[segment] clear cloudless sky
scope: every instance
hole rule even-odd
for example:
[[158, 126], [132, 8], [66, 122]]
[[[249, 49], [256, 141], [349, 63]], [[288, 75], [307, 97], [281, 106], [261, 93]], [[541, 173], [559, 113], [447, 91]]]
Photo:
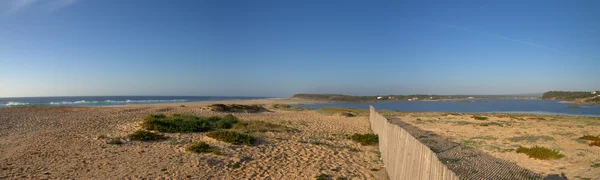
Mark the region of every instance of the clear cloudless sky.
[[497, 94], [536, 93], [551, 90], [600, 90], [600, 1], [531, 0], [471, 1], [334, 1], [312, 0], [294, 1], [160, 0], [1, 0], [0, 5], [0, 97], [108, 95], [202, 95], [287, 97], [295, 93], [340, 93], [356, 95], [393, 94]]

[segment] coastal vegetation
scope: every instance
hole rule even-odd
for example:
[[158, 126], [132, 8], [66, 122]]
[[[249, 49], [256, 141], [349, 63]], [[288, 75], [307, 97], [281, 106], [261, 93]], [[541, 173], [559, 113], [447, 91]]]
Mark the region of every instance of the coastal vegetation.
[[239, 122], [234, 124], [232, 128], [234, 130], [236, 130], [247, 133], [260, 132], [297, 132], [298, 130], [294, 128], [289, 127], [282, 125], [267, 122], [263, 121], [241, 121]]
[[213, 104], [208, 106], [209, 109], [216, 112], [238, 113], [255, 113], [267, 111], [267, 110], [264, 106], [260, 105], [251, 105], [231, 104], [227, 105], [223, 104]]
[[482, 116], [472, 116], [473, 119], [478, 120], [488, 120], [488, 117]]
[[557, 100], [574, 100], [582, 98], [590, 98], [596, 96], [596, 94], [591, 92], [592, 91], [550, 91], [543, 93], [542, 98], [542, 99]]
[[274, 104], [269, 107], [272, 109], [287, 111], [299, 111], [308, 110], [312, 110], [312, 108], [306, 108], [298, 105], [280, 104]]
[[175, 114], [171, 117], [161, 114], [154, 114], [146, 117], [142, 123], [142, 127], [147, 130], [155, 130], [161, 132], [167, 132], [171, 133], [180, 132], [178, 133], [187, 132], [203, 132], [211, 130], [220, 129], [228, 129], [232, 127], [234, 123], [238, 123], [238, 119], [232, 115], [227, 115], [223, 117], [219, 117], [215, 116], [211, 117], [201, 117], [190, 115], [185, 115]]
[[144, 130], [138, 130], [128, 136], [131, 140], [144, 141], [151, 141], [162, 140], [167, 139], [167, 137], [163, 135], [159, 134]]
[[252, 146], [255, 142], [256, 141], [256, 137], [246, 134], [233, 131], [214, 131], [206, 134], [206, 136], [222, 141], [230, 143], [237, 145], [241, 145], [243, 144], [248, 146]]
[[530, 143], [534, 143], [540, 140], [545, 141], [553, 141], [556, 139], [551, 136], [543, 135], [522, 135], [524, 136], [519, 136], [508, 138], [509, 141], [514, 142], [520, 142], [525, 141]]
[[543, 147], [535, 146], [531, 148], [521, 147], [521, 146], [515, 150], [516, 153], [522, 153], [527, 155], [532, 158], [543, 160], [555, 159], [559, 159], [564, 157], [564, 155], [559, 152], [560, 151], [550, 149]]
[[591, 141], [590, 146], [596, 146], [600, 147], [600, 136], [593, 136], [589, 135], [585, 135], [581, 137], [578, 139]]
[[350, 136], [350, 139], [362, 145], [374, 145], [378, 144], [378, 135], [370, 133], [371, 134], [359, 134], [357, 133]]
[[191, 152], [198, 153], [212, 153], [216, 155], [219, 155], [220, 153], [217, 149], [210, 147], [206, 142], [200, 141], [192, 145], [187, 147], [186, 150]]

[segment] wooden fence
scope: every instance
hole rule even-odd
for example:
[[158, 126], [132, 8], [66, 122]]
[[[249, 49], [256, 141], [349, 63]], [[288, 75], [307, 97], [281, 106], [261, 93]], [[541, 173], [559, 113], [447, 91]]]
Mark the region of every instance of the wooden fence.
[[391, 180], [458, 180], [459, 178], [442, 163], [438, 159], [436, 155], [430, 149], [399, 126], [392, 124], [384, 117], [376, 112], [374, 108], [370, 106], [370, 121], [372, 131], [379, 136], [379, 149], [388, 175]]

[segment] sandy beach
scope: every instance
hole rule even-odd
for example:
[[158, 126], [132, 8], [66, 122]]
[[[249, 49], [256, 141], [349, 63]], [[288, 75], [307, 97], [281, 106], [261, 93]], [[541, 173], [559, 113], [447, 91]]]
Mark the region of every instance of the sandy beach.
[[[140, 105], [117, 107], [29, 107], [0, 109], [0, 179], [173, 179], [312, 179], [319, 174], [325, 174], [332, 178], [363, 179], [386, 179], [386, 174], [378, 155], [377, 146], [363, 146], [346, 138], [346, 134], [370, 133], [368, 117], [358, 117], [327, 116], [314, 111], [277, 111], [252, 114], [235, 114], [238, 118], [248, 121], [259, 120], [287, 126], [299, 130], [298, 132], [276, 132], [254, 133], [260, 140], [253, 146], [233, 145], [204, 136], [204, 133], [165, 133], [169, 140], [154, 142], [128, 141], [127, 135], [137, 130], [142, 119], [149, 114], [155, 113], [174, 114], [190, 114], [200, 116], [221, 116], [226, 114], [209, 111], [198, 107], [214, 103], [258, 104], [287, 103], [296, 104], [309, 102], [300, 100], [280, 99], [265, 100], [183, 103], [186, 107], [180, 107], [181, 103], [156, 105]], [[220, 151], [222, 155], [206, 154], [197, 154], [185, 151], [186, 147], [197, 141], [204, 141]], [[108, 137], [122, 139], [125, 144], [115, 145], [106, 143]]]
[[[358, 113], [356, 117], [347, 117], [315, 110], [291, 111], [272, 109], [268, 112], [256, 113], [239, 113], [233, 114], [244, 121], [263, 121], [295, 128], [298, 132], [272, 132], [252, 133], [260, 139], [254, 146], [234, 145], [216, 140], [199, 133], [165, 133], [169, 140], [154, 142], [129, 141], [127, 135], [139, 129], [143, 118], [149, 114], [162, 113], [166, 115], [179, 114], [189, 114], [199, 116], [223, 116], [227, 113], [218, 113], [202, 108], [212, 104], [260, 104], [269, 107], [273, 104], [311, 104], [328, 102], [297, 99], [261, 99], [257, 100], [237, 100], [144, 105], [131, 105], [116, 107], [25, 107], [0, 109], [0, 179], [63, 179], [67, 178], [84, 179], [251, 179], [314, 179], [316, 175], [325, 174], [330, 178], [365, 179], [388, 179], [376, 146], [364, 146], [350, 140], [346, 136], [356, 133], [371, 133], [368, 116]], [[474, 119], [475, 114], [394, 112], [384, 114], [387, 118], [405, 123], [444, 139], [470, 147], [539, 174], [563, 174], [569, 177], [600, 179], [600, 147], [590, 146], [588, 141], [577, 139], [584, 135], [600, 135], [600, 118], [547, 115], [507, 114], [478, 114], [488, 119], [482, 120]], [[518, 146], [531, 147], [535, 145], [559, 150], [566, 157], [556, 160], [537, 160], [515, 152]], [[220, 151], [222, 155], [208, 154], [197, 154], [185, 151], [186, 147], [198, 141], [204, 141]], [[115, 145], [107, 143], [107, 138], [120, 138], [125, 144]], [[426, 136], [413, 134], [420, 139]]]

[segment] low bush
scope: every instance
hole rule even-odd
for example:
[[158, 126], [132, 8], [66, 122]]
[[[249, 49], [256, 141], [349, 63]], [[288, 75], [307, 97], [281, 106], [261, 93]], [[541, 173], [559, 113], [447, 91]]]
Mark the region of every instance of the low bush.
[[237, 145], [239, 145], [244, 144], [248, 146], [252, 146], [256, 140], [257, 139], [253, 136], [233, 131], [213, 131], [215, 132], [210, 132], [206, 134], [206, 136], [222, 141], [231, 143]]
[[346, 117], [353, 117], [357, 116], [353, 114], [348, 112], [344, 112], [346, 113], [342, 113], [339, 115]]
[[233, 125], [232, 129], [248, 133], [259, 132], [295, 132], [299, 130], [293, 128], [277, 124], [261, 121], [242, 121]]
[[526, 141], [530, 143], [533, 143], [539, 141], [537, 140], [550, 141], [556, 140], [553, 137], [544, 135], [522, 135], [524, 136], [519, 136], [508, 138], [509, 141], [516, 142]]
[[317, 176], [315, 176], [315, 179], [317, 180], [329, 180], [330, 178], [330, 176], [326, 174], [321, 174]]
[[267, 111], [267, 109], [260, 105], [249, 105], [231, 104], [227, 105], [223, 104], [213, 104], [207, 107], [209, 108], [209, 109], [216, 112], [221, 112], [240, 113], [255, 113]]
[[585, 135], [579, 138], [580, 139], [594, 141], [600, 141], [600, 136], [593, 136], [589, 135]]
[[218, 150], [210, 147], [208, 144], [202, 141], [200, 141], [186, 148], [187, 151], [198, 153], [207, 153], [220, 154]]
[[145, 118], [143, 124], [142, 122], [142, 127], [147, 130], [154, 130], [162, 132], [168, 132], [172, 133], [179, 132], [203, 132], [216, 129], [228, 129], [232, 127], [238, 120], [235, 116], [231, 115], [227, 115], [223, 117], [201, 117], [190, 115], [186, 115], [174, 114], [172, 117], [168, 117], [162, 114], [154, 114], [156, 115], [151, 115]]
[[349, 138], [352, 140], [361, 144], [362, 145], [374, 145], [378, 144], [378, 135], [374, 134], [354, 134]]
[[107, 144], [118, 145], [123, 144], [123, 142], [119, 139], [121, 138], [110, 138], [107, 142]]
[[139, 130], [133, 133], [128, 136], [131, 140], [144, 141], [149, 141], [162, 140], [167, 139], [167, 137], [163, 135], [147, 131], [143, 130]]
[[518, 153], [522, 153], [527, 155], [532, 158], [544, 160], [553, 159], [559, 159], [564, 157], [564, 155], [559, 153], [561, 152], [554, 150], [553, 150], [543, 147], [536, 146], [531, 148], [520, 147], [515, 151]]
[[299, 105], [295, 105], [281, 104], [273, 104], [272, 106], [271, 104], [271, 109], [275, 109], [287, 111], [296, 111], [311, 110], [311, 108], [305, 108]]
[[477, 120], [488, 120], [488, 117], [482, 116], [473, 116], [471, 117]]

